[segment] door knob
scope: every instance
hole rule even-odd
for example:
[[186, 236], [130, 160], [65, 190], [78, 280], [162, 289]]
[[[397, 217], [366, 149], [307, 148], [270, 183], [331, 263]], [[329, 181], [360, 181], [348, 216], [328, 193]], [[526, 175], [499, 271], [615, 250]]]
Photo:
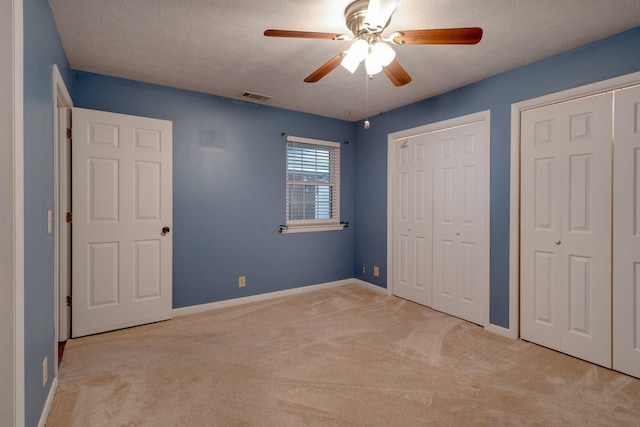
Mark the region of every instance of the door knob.
[[557, 245], [560, 245], [561, 244], [561, 240], [560, 239], [557, 239], [553, 242]]
[[167, 226], [166, 226], [162, 228], [162, 232], [161, 235], [163, 235], [163, 236], [170, 232], [170, 228]]
[[460, 231], [456, 231], [455, 235], [456, 234], [458, 236], [462, 233]]

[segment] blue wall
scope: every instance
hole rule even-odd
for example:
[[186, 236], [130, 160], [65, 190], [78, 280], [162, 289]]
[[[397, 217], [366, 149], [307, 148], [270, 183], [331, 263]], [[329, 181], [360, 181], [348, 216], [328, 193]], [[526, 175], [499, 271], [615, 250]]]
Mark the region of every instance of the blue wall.
[[[510, 109], [512, 103], [635, 72], [640, 71], [640, 27], [580, 48], [498, 75], [460, 89], [371, 118], [371, 130], [364, 131], [360, 122], [356, 128], [356, 224], [354, 270], [358, 278], [386, 287], [386, 258], [387, 136], [390, 133], [489, 109], [491, 110], [491, 194], [490, 319], [492, 323], [505, 327], [509, 327], [509, 291], [508, 287], [509, 239]], [[361, 265], [375, 265], [383, 267], [380, 278], [373, 277], [369, 267], [367, 275], [361, 273]]]
[[[82, 72], [73, 71], [73, 97], [75, 106], [113, 112], [171, 120], [173, 124], [173, 307], [182, 307], [349, 278], [353, 277], [354, 227], [338, 231], [280, 235], [278, 229], [285, 220], [285, 140], [281, 133], [311, 138], [343, 142], [341, 150], [341, 220], [352, 222], [354, 217], [354, 127], [353, 123], [187, 91]], [[241, 274], [247, 277], [247, 288], [238, 288], [238, 278]]]
[[[47, 0], [24, 0], [24, 178], [25, 280], [24, 288], [25, 310], [25, 418], [27, 426], [37, 426], [54, 374], [54, 305], [53, 234], [47, 234], [47, 209], [53, 209], [53, 89], [52, 66], [56, 63], [68, 87], [71, 83], [69, 67]], [[42, 361], [46, 355], [48, 359], [49, 380], [46, 387], [42, 387]]]

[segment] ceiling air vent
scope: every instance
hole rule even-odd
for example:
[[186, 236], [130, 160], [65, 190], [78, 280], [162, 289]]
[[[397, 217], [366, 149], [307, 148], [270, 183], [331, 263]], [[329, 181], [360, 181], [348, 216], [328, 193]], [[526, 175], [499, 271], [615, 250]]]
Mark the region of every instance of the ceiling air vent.
[[269, 96], [245, 91], [240, 94], [241, 97], [244, 98], [256, 101], [259, 101], [266, 102], [273, 98]]

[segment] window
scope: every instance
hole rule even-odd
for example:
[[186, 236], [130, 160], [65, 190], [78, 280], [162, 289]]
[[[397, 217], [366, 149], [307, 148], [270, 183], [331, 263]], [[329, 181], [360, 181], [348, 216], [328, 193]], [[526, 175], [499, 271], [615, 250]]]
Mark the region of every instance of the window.
[[342, 229], [339, 206], [340, 194], [340, 147], [339, 143], [287, 136], [286, 219], [286, 229], [282, 232], [322, 231]]

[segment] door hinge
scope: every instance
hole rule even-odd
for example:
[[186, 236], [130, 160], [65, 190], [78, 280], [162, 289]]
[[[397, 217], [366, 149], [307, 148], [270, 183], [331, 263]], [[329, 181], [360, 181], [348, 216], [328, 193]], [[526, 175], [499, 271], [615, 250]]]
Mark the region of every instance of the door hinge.
[[67, 128], [66, 133], [66, 135], [67, 139], [72, 139], [72, 130], [71, 128]]
[[67, 296], [66, 299], [66, 305], [67, 307], [71, 307], [72, 305], [72, 296]]
[[71, 212], [67, 212], [66, 215], [66, 222], [68, 223], [72, 223], [72, 214]]

